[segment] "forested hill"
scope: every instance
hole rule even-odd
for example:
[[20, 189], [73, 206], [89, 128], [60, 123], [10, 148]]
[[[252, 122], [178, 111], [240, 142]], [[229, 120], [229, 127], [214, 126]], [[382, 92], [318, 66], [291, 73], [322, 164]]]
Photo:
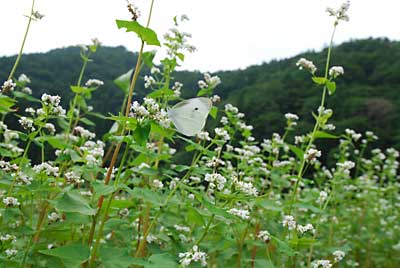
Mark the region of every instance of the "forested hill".
[[[359, 132], [372, 129], [380, 138], [380, 145], [400, 147], [400, 43], [383, 39], [368, 39], [348, 42], [335, 47], [333, 51], [333, 64], [344, 66], [345, 76], [338, 78], [336, 95], [328, 97], [327, 107], [334, 110], [333, 122], [339, 131], [350, 127]], [[249, 122], [255, 126], [255, 134], [259, 137], [269, 136], [273, 132], [282, 131], [285, 121], [283, 114], [287, 112], [296, 113], [303, 119], [299, 125], [299, 131], [309, 131], [313, 123], [311, 112], [318, 107], [322, 90], [313, 84], [307, 72], [297, 70], [295, 63], [301, 57], [305, 57], [313, 61], [320, 69], [316, 72], [322, 75], [325, 63], [326, 50], [319, 52], [308, 52], [291, 58], [249, 67], [243, 70], [223, 71], [216, 73], [223, 81], [216, 91], [223, 99], [236, 105], [247, 115]], [[31, 88], [37, 97], [45, 92], [61, 95], [66, 101], [71, 94], [68, 86], [76, 82], [81, 66], [79, 48], [74, 47], [53, 50], [43, 54], [30, 54], [23, 57], [17, 74], [26, 73], [32, 80]], [[121, 47], [101, 47], [94, 57], [94, 62], [89, 64], [85, 79], [96, 78], [105, 81], [105, 86], [94, 93], [92, 103], [96, 110], [105, 114], [117, 111], [122, 99], [122, 92], [113, 85], [112, 80], [132, 67], [136, 60], [136, 55]], [[175, 78], [184, 84], [184, 97], [194, 96], [197, 89], [197, 81], [202, 78], [202, 73], [184, 71], [175, 74]], [[2, 57], [0, 61], [0, 81], [4, 81], [16, 57]], [[146, 93], [142, 81], [140, 81], [137, 92]], [[106, 131], [106, 125], [97, 125], [97, 131]]]

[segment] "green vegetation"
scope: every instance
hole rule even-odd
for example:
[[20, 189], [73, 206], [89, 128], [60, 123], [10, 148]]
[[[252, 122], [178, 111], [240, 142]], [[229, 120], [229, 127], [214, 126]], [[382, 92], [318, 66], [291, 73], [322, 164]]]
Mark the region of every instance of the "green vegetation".
[[[367, 39], [344, 43], [335, 48], [333, 55], [333, 62], [345, 66], [345, 74], [338, 84], [341, 89], [329, 99], [329, 106], [337, 107], [331, 121], [337, 126], [338, 133], [349, 127], [361, 132], [372, 129], [380, 138], [378, 144], [384, 147], [393, 146], [400, 149], [400, 93], [400, 43], [386, 39]], [[301, 57], [309, 58], [319, 65], [323, 64], [326, 50], [319, 52], [308, 52], [291, 58], [249, 67], [243, 70], [225, 71], [216, 72], [223, 82], [215, 92], [227, 103], [231, 103], [239, 107], [248, 117], [250, 122], [255, 128], [254, 133], [256, 137], [270, 136], [273, 132], [278, 132], [286, 124], [282, 114], [289, 112], [296, 113], [303, 119], [299, 129], [307, 130], [314, 123], [310, 111], [318, 106], [319, 98], [317, 87], [309, 84], [307, 75], [302, 72], [295, 72], [295, 63]], [[53, 50], [47, 53], [24, 55], [18, 73], [27, 73], [32, 79], [33, 96], [40, 97], [43, 92], [60, 95], [64, 101], [70, 99], [72, 93], [69, 89], [70, 81], [75, 81], [81, 67], [75, 64], [79, 59], [79, 47], [69, 47]], [[116, 113], [121, 105], [123, 94], [112, 82], [116, 77], [132, 68], [138, 56], [122, 47], [101, 47], [94, 57], [94, 63], [89, 65], [85, 74], [86, 78], [101, 78], [106, 85], [94, 93], [90, 102], [101, 114]], [[183, 97], [194, 97], [198, 87], [197, 82], [203, 75], [199, 72], [181, 71], [174, 74], [175, 79], [184, 84]], [[9, 72], [8, 68], [14, 63], [16, 57], [2, 57], [0, 61], [0, 80], [5, 80]], [[143, 76], [148, 73], [148, 69], [143, 71], [139, 79], [137, 91], [141, 98], [147, 91], [143, 85]], [[111, 123], [97, 120], [96, 133], [107, 132]]]

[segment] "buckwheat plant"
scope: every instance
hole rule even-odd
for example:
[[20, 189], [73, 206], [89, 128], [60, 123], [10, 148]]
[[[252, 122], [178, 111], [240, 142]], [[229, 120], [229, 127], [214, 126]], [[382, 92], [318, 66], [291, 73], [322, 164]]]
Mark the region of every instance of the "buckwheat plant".
[[[342, 66], [330, 66], [334, 35], [337, 27], [348, 20], [348, 1], [336, 9], [328, 8], [327, 13], [334, 18], [333, 31], [324, 69], [321, 73], [311, 60], [302, 58], [295, 65], [310, 74], [311, 82], [321, 89], [321, 103], [312, 114], [315, 120], [315, 126], [306, 134], [296, 136], [299, 117], [291, 112], [285, 114], [286, 126], [282, 132], [258, 140], [253, 135], [253, 126], [246, 123], [246, 117], [235, 105], [224, 103], [214, 92], [221, 82], [218, 76], [206, 72], [197, 84], [196, 96], [210, 98], [213, 105], [209, 114], [214, 122], [193, 137], [186, 137], [174, 129], [167, 110], [182, 99], [181, 92], [188, 89], [173, 77], [176, 68], [184, 63], [185, 57], [196, 50], [190, 42], [191, 35], [179, 29], [189, 20], [186, 15], [174, 17], [171, 29], [161, 38], [149, 27], [155, 1], [151, 1], [146, 21], [133, 3], [126, 3], [131, 20], [116, 20], [117, 27], [131, 33], [140, 46], [135, 67], [113, 81], [125, 94], [119, 114], [98, 115], [87, 102], [104, 84], [100, 77], [86, 77], [85, 71], [93, 55], [100, 47], [100, 42], [95, 38], [90, 45], [81, 45], [82, 69], [70, 86], [73, 96], [66, 111], [59, 96], [45, 93], [38, 99], [31, 95], [35, 90], [28, 87], [31, 80], [25, 73], [13, 79], [18, 59], [8, 80], [3, 85], [0, 97], [0, 111], [3, 119], [0, 123], [0, 267], [81, 267], [91, 268], [142, 267], [148, 268], [161, 267], [296, 267], [319, 268], [348, 267], [397, 267], [400, 260], [400, 241], [399, 152], [392, 148], [378, 149], [372, 144], [379, 138], [372, 132], [360, 133], [349, 128], [342, 134], [334, 132], [335, 126], [329, 122], [334, 112], [327, 104], [329, 95], [335, 94], [337, 81], [345, 72]], [[113, 124], [109, 132], [100, 138], [92, 129], [94, 115]], [[328, 139], [335, 141], [338, 148], [331, 154], [334, 164], [327, 165], [322, 161], [328, 153], [320, 149], [320, 144]], [[165, 57], [156, 65], [153, 60], [159, 50], [165, 50]], [[6, 116], [19, 124], [16, 129], [10, 128], [4, 120]], [[33, 9], [28, 21], [43, 17]], [[133, 93], [142, 87], [144, 98], [137, 98]], [[22, 98], [30, 103], [27, 107], [20, 108]], [[139, 78], [143, 78], [145, 84], [138, 86]]]

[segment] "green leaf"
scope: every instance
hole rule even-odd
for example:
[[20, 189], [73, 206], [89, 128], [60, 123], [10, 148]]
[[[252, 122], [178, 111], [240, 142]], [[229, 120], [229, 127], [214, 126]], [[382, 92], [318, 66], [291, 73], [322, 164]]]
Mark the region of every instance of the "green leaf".
[[325, 85], [327, 81], [328, 80], [324, 77], [312, 77], [312, 79], [316, 84], [321, 85]]
[[0, 93], [0, 113], [6, 113], [12, 111], [11, 107], [14, 105], [15, 101], [9, 97], [4, 95], [1, 95]]
[[153, 65], [153, 60], [156, 54], [156, 51], [154, 50], [150, 51], [148, 51], [143, 53], [142, 58], [143, 58], [143, 62], [150, 68], [152, 68], [154, 64]]
[[126, 249], [120, 248], [114, 248], [110, 247], [104, 248], [102, 247], [100, 250], [100, 254], [102, 262], [105, 268], [115, 268], [128, 267], [131, 265], [135, 265], [147, 267], [149, 263], [149, 262], [142, 259], [137, 258], [133, 258], [128, 252]]
[[140, 39], [146, 43], [147, 45], [151, 45], [160, 46], [160, 43], [157, 37], [157, 35], [152, 29], [145, 27], [141, 25], [136, 21], [132, 21], [116, 20], [117, 26], [120, 29], [125, 27], [127, 32], [134, 32], [138, 35]]
[[326, 84], [326, 86], [329, 92], [329, 95], [333, 95], [335, 93], [336, 89], [336, 83], [333, 81], [327, 81]]
[[221, 208], [218, 207], [204, 199], [201, 201], [205, 208], [213, 214], [220, 216], [226, 219], [230, 219], [233, 220], [238, 219], [238, 217], [231, 214], [226, 211], [225, 209]]
[[92, 126], [96, 126], [96, 124], [92, 121], [86, 118], [81, 118], [80, 121], [81, 122], [85, 124], [85, 125]]
[[133, 133], [134, 140], [140, 145], [145, 145], [149, 136], [151, 128], [151, 125], [149, 124], [145, 124], [143, 125], [137, 125], [137, 126]]
[[160, 254], [156, 254], [152, 255], [149, 259], [150, 264], [145, 266], [147, 268], [177, 268], [179, 267], [176, 261], [175, 262], [175, 257], [171, 255], [168, 253], [164, 253]]
[[106, 196], [114, 192], [115, 190], [115, 188], [113, 186], [109, 185], [105, 185], [103, 181], [96, 180], [92, 185], [94, 189], [95, 197]]
[[13, 95], [18, 98], [20, 98], [33, 102], [39, 102], [41, 101], [36, 98], [28, 94], [18, 91], [13, 91]]
[[64, 246], [48, 250], [40, 250], [39, 252], [42, 254], [56, 257], [60, 259], [66, 266], [72, 268], [79, 267], [81, 263], [82, 263], [88, 260], [90, 253], [89, 247], [80, 243], [76, 243], [78, 244], [71, 244]]
[[77, 192], [65, 192], [61, 198], [59, 200], [55, 201], [55, 207], [61, 211], [68, 212], [74, 212], [79, 213], [85, 215], [95, 215], [96, 211], [95, 209], [91, 208], [87, 201]]
[[132, 194], [133, 197], [138, 198], [151, 203], [157, 206], [161, 206], [163, 203], [163, 198], [157, 193], [156, 193], [149, 189], [141, 188], [134, 188], [131, 194]]
[[302, 161], [304, 157], [304, 153], [303, 150], [302, 150], [299, 148], [293, 145], [289, 145], [290, 150], [297, 156], [300, 161]]
[[154, 99], [163, 97], [168, 96], [172, 96], [174, 95], [174, 91], [170, 89], [166, 88], [162, 88], [157, 90], [156, 90], [148, 94], [147, 97], [153, 98]]
[[211, 114], [209, 115], [215, 119], [217, 118], [218, 110], [219, 109], [215, 106], [212, 106], [212, 107], [209, 114]]
[[317, 131], [314, 136], [315, 139], [338, 139], [339, 137], [326, 132], [321, 131]]
[[113, 81], [115, 85], [116, 85], [127, 95], [129, 91], [133, 69], [132, 69], [118, 77]]
[[204, 88], [199, 91], [197, 95], [197, 96], [210, 95], [214, 92], [213, 91], [212, 88], [208, 87], [206, 88]]
[[183, 62], [185, 58], [184, 54], [181, 53], [177, 53], [178, 58]]

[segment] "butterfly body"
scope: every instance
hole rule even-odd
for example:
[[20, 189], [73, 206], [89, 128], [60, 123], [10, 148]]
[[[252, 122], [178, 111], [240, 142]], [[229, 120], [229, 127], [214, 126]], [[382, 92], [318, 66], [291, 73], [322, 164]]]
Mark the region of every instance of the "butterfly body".
[[205, 97], [194, 98], [185, 100], [180, 102], [171, 108], [168, 112], [169, 117], [175, 126], [177, 131], [187, 136], [193, 136], [197, 134], [204, 128], [206, 121], [208, 115], [212, 107], [212, 103], [210, 99]]

